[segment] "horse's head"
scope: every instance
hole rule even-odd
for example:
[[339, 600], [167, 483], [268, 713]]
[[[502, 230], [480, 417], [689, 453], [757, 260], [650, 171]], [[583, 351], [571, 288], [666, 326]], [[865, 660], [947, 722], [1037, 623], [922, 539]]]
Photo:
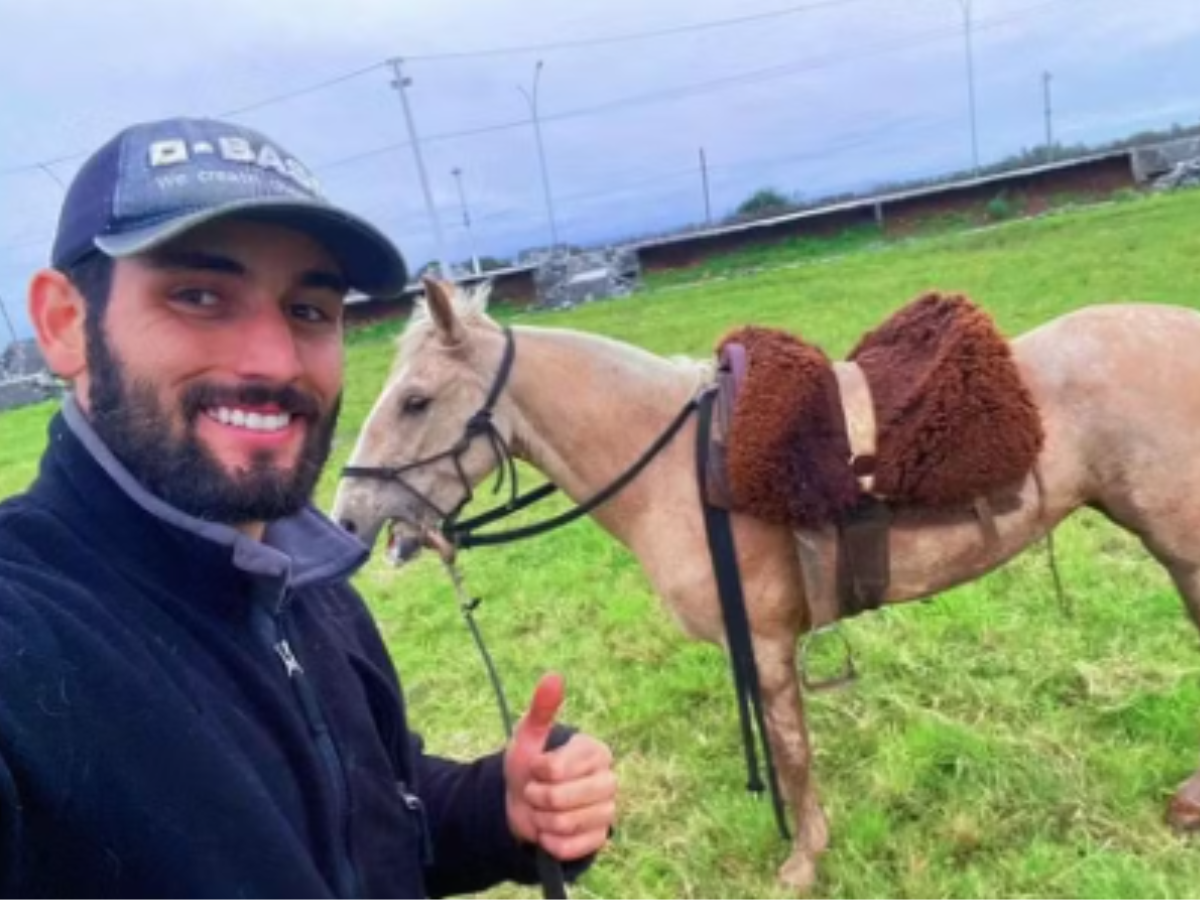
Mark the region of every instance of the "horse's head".
[[486, 314], [486, 288], [466, 295], [443, 283], [425, 279], [426, 295], [401, 337], [393, 370], [365, 423], [341, 481], [332, 512], [333, 519], [373, 548], [380, 531], [389, 526], [388, 557], [397, 565], [412, 557], [444, 519], [453, 515], [470, 499], [472, 488], [494, 469], [512, 432], [494, 408], [502, 384], [499, 376], [506, 342], [499, 327]]

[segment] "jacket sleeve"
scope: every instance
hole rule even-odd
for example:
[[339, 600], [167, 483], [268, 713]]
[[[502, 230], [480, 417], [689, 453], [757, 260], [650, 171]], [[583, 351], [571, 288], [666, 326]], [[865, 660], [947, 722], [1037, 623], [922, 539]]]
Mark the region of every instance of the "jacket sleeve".
[[426, 873], [429, 892], [434, 897], [482, 890], [504, 881], [532, 883], [538, 879], [533, 849], [519, 842], [509, 829], [506, 810], [502, 752], [468, 763], [462, 763], [425, 755], [418, 750], [417, 762], [419, 793], [425, 806], [432, 844], [432, 864]]
[[[507, 817], [502, 751], [469, 763], [461, 763], [421, 754], [417, 738], [419, 778], [433, 844], [433, 862], [426, 874], [429, 893], [436, 897], [482, 890], [503, 881], [533, 884], [539, 879], [535, 847], [518, 840], [510, 830]], [[565, 880], [572, 881], [590, 866], [595, 857], [591, 855], [581, 859], [562, 863]]]

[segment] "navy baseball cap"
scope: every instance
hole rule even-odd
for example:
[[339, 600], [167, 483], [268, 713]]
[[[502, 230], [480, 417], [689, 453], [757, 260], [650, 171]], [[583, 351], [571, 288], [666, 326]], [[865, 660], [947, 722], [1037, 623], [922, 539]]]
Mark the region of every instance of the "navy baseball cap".
[[111, 139], [85, 162], [67, 191], [52, 252], [52, 266], [65, 270], [97, 249], [116, 259], [149, 251], [205, 223], [231, 216], [281, 224], [306, 233], [327, 249], [338, 262], [350, 286], [371, 296], [390, 297], [401, 293], [408, 277], [403, 257], [393, 243], [373, 225], [326, 200], [309, 169], [276, 143], [249, 128], [216, 120], [177, 118], [131, 126]]

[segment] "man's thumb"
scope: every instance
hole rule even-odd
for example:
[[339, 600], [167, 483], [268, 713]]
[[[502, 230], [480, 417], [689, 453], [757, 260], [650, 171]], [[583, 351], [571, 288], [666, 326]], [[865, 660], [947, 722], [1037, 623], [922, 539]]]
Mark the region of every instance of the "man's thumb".
[[564, 700], [565, 692], [564, 681], [561, 675], [554, 673], [549, 673], [541, 677], [536, 687], [528, 710], [518, 725], [513, 742], [527, 752], [539, 752], [543, 749]]

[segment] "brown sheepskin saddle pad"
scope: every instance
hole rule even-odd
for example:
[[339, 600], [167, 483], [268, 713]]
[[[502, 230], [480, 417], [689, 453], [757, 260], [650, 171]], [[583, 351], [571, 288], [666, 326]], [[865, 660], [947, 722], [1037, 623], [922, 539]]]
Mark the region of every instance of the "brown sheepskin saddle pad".
[[[967, 504], [1020, 481], [1033, 467], [1045, 439], [1038, 410], [1016, 367], [1008, 344], [985, 311], [963, 297], [931, 293], [914, 300], [861, 340], [847, 358], [860, 367], [870, 391], [876, 429], [873, 458], [853, 460], [838, 378], [824, 351], [786, 332], [752, 325], [727, 334], [717, 345], [723, 364], [723, 386], [737, 386], [722, 452], [727, 508], [768, 520], [806, 528], [842, 523], [865, 499], [864, 482], [872, 496], [895, 506], [953, 507]], [[730, 359], [740, 371], [736, 380], [730, 374]]]

